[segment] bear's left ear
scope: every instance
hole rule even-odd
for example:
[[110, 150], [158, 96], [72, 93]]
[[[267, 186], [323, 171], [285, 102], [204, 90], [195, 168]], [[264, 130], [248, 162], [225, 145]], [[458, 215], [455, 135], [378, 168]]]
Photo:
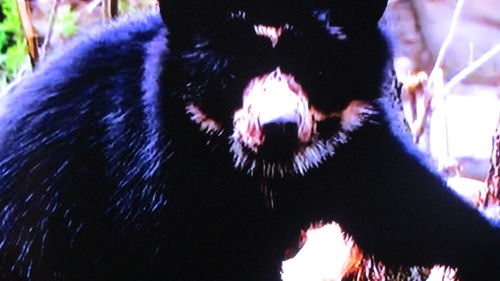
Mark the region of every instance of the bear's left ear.
[[165, 23], [170, 30], [180, 29], [185, 31], [190, 30], [194, 30], [201, 25], [202, 26], [208, 24], [215, 16], [221, 5], [222, 0], [159, 0], [160, 13]]

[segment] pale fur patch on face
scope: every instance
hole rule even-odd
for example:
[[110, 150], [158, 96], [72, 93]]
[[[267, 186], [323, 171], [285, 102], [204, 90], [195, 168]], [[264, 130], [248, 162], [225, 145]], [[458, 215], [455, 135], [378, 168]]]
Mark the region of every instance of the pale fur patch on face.
[[223, 131], [221, 124], [214, 120], [210, 118], [200, 110], [200, 108], [195, 105], [191, 103], [186, 106], [186, 112], [190, 115], [190, 119], [194, 122], [200, 125], [200, 130], [210, 134], [214, 134], [221, 135]]
[[255, 25], [254, 28], [255, 33], [259, 36], [263, 36], [268, 38], [271, 40], [273, 49], [277, 44], [282, 33], [284, 29], [285, 28], [269, 26], [261, 25]]
[[372, 106], [367, 102], [356, 100], [350, 102], [346, 109], [343, 110], [341, 114], [341, 125], [343, 130], [347, 132], [351, 132], [355, 130], [363, 125], [363, 121], [369, 116], [374, 114], [375, 112]]
[[353, 131], [361, 126], [366, 117], [375, 113], [372, 106], [368, 102], [357, 100], [352, 100], [345, 109], [339, 112], [334, 112], [326, 114], [319, 111], [314, 108], [311, 109], [311, 112], [315, 121], [319, 122], [327, 120], [331, 118], [340, 118], [342, 130], [349, 132]]

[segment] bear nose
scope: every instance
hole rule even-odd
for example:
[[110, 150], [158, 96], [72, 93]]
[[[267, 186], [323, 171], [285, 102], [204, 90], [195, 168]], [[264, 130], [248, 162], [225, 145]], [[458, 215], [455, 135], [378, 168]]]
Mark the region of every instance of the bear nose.
[[260, 152], [263, 157], [269, 159], [281, 161], [286, 161], [291, 159], [298, 146], [298, 129], [299, 127], [297, 122], [291, 122], [286, 119], [280, 120], [279, 119], [272, 122], [264, 124], [262, 127], [262, 131], [264, 139]]

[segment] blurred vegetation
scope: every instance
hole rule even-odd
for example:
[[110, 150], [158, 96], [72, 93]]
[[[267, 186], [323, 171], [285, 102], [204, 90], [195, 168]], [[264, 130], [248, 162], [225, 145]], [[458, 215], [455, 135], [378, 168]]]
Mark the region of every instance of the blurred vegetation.
[[17, 8], [16, 0], [2, 0], [0, 8], [0, 90], [13, 76], [19, 67], [26, 58], [27, 52], [24, 35]]
[[[40, 44], [39, 48], [42, 55], [47, 52], [50, 53], [50, 49], [55, 49], [87, 27], [103, 23], [103, 5], [104, 1], [117, 1], [118, 5], [118, 14], [122, 14], [134, 12], [147, 9], [156, 4], [156, 0], [31, 0], [32, 16], [29, 20], [36, 30]], [[16, 0], [0, 0], [0, 94], [8, 83], [23, 75], [24, 71], [29, 69], [29, 63], [25, 36], [22, 25]]]
[[66, 4], [58, 8], [54, 26], [55, 26], [61, 36], [65, 38], [70, 38], [76, 34], [78, 28], [77, 23], [78, 14], [71, 6]]

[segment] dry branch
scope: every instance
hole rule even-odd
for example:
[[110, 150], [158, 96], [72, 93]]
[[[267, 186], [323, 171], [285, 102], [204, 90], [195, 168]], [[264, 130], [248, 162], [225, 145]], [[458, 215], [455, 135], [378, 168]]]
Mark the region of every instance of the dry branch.
[[38, 35], [33, 25], [32, 18], [32, 13], [31, 4], [29, 0], [16, 0], [19, 13], [26, 40], [27, 40], [28, 50], [32, 66], [34, 66], [38, 60], [39, 56], [38, 49], [39, 44]]
[[106, 20], [108, 20], [114, 18], [118, 15], [118, 0], [102, 0], [103, 15], [103, 19]]
[[490, 163], [491, 164], [489, 173], [488, 178], [486, 182], [487, 185], [486, 190], [481, 196], [481, 205], [483, 206], [500, 205], [500, 118], [499, 120], [495, 134], [493, 138], [493, 150]]
[[41, 56], [43, 57], [46, 53], [49, 46], [53, 31], [57, 12], [57, 9], [59, 5], [60, 0], [54, 0], [53, 6], [52, 6], [49, 19], [49, 24], [48, 31], [41, 48]]

